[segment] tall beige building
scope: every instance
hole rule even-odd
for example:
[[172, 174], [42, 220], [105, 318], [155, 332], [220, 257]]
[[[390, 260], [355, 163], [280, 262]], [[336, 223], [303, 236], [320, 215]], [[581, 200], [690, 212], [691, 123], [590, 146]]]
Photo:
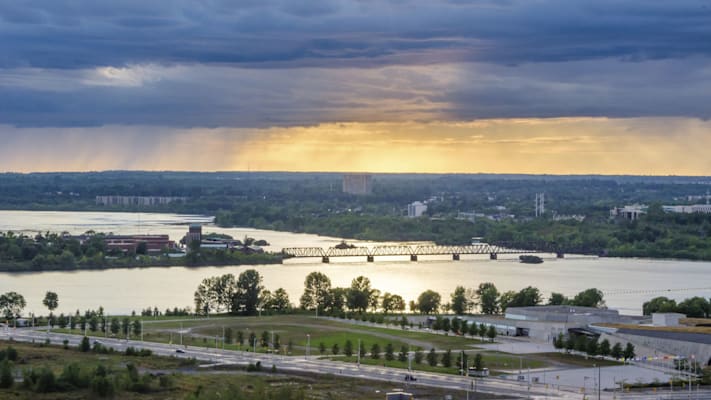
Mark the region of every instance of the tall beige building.
[[342, 182], [342, 189], [344, 193], [359, 195], [366, 195], [372, 193], [372, 175], [368, 174], [344, 174]]

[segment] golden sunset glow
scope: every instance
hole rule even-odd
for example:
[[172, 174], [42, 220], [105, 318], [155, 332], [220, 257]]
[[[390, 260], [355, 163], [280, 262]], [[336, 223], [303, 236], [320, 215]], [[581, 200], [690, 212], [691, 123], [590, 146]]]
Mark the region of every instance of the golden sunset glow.
[[[116, 169], [180, 170], [321, 171], [421, 172], [436, 173], [493, 173], [652, 174], [701, 175], [711, 173], [711, 160], [705, 154], [711, 143], [711, 122], [684, 118], [647, 118], [625, 119], [590, 118], [557, 118], [553, 119], [492, 119], [467, 122], [331, 123], [305, 127], [254, 129], [221, 128], [172, 130], [170, 136], [150, 127], [112, 127], [92, 128], [93, 141], [86, 143], [83, 128], [57, 128], [38, 145], [33, 128], [13, 128], [12, 145], [0, 150], [0, 155], [15, 171], [69, 171]], [[41, 155], [33, 160], [22, 157], [27, 150]]]

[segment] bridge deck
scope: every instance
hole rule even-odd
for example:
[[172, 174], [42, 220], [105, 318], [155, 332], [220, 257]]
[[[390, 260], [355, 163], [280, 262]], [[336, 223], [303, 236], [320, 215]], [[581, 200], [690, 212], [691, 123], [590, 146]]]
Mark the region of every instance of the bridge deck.
[[337, 248], [301, 247], [284, 248], [282, 252], [293, 257], [338, 257], [361, 256], [367, 257], [382, 256], [407, 256], [430, 255], [460, 255], [483, 254], [517, 254], [546, 253], [552, 251], [518, 249], [502, 247], [497, 245], [483, 244], [472, 244], [474, 245], [452, 246], [422, 245], [415, 246], [399, 245], [376, 246], [372, 247]]

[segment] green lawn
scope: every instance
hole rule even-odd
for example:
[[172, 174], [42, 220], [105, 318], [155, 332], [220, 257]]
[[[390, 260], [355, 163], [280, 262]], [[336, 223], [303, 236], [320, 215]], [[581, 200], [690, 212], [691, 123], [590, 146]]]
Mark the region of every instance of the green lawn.
[[[482, 356], [483, 366], [490, 369], [494, 375], [495, 371], [500, 369], [507, 370], [518, 368], [520, 363], [524, 369], [530, 368], [534, 369], [548, 366], [549, 364], [542, 360], [515, 356], [503, 353], [484, 351], [465, 351], [470, 366], [472, 365], [475, 354], [480, 353]], [[413, 370], [420, 371], [454, 374], [459, 374], [460, 365], [454, 365], [460, 353], [452, 351], [452, 366], [447, 368], [439, 364], [433, 367], [428, 364], [426, 358], [427, 352], [424, 352], [425, 357], [419, 365], [413, 361], [411, 365]], [[379, 359], [374, 359], [368, 354], [360, 359], [362, 364], [383, 366], [397, 368], [408, 369], [409, 364], [407, 361], [403, 362], [397, 360], [397, 354], [400, 348], [395, 348], [395, 360], [389, 361], [385, 360], [384, 354], [381, 354]], [[346, 356], [336, 357], [330, 356], [325, 358], [336, 361], [355, 363], [357, 362], [357, 357], [344, 357]], [[437, 353], [438, 360], [441, 360], [442, 353]]]
[[[146, 399], [164, 400], [171, 399], [185, 399], [194, 394], [199, 393], [198, 399], [237, 398], [251, 400], [270, 398], [294, 398], [314, 400], [339, 399], [366, 400], [383, 397], [383, 393], [398, 388], [405, 388], [404, 383], [370, 381], [325, 375], [269, 373], [270, 367], [265, 365], [265, 371], [260, 373], [247, 373], [243, 370], [203, 371], [174, 357], [128, 357], [118, 354], [100, 354], [79, 352], [76, 348], [65, 349], [54, 345], [47, 346], [37, 344], [0, 342], [0, 350], [10, 345], [17, 350], [19, 361], [12, 365], [12, 369], [20, 369], [48, 367], [53, 370], [57, 379], [66, 365], [77, 362], [82, 372], [91, 373], [100, 364], [108, 368], [110, 375], [126, 369], [126, 363], [130, 362], [142, 369], [160, 370], [169, 374], [172, 384], [168, 387], [159, 387], [158, 378], [149, 378], [149, 391], [143, 394], [120, 387], [112, 398], [133, 400]], [[48, 393], [38, 393], [30, 389], [23, 388], [19, 381], [10, 389], [0, 389], [0, 399], [37, 400], [72, 400], [97, 397], [88, 390], [71, 387], [58, 388]], [[419, 399], [441, 399], [448, 394], [458, 398], [464, 398], [464, 394], [450, 389], [437, 389], [414, 385], [406, 388]], [[476, 399], [495, 399], [496, 395], [482, 395]], [[146, 375], [148, 371], [142, 371], [140, 375]]]
[[[358, 339], [370, 346], [377, 342], [382, 348], [390, 342], [398, 348], [403, 345], [415, 347], [443, 349], [468, 349], [481, 342], [477, 340], [452, 335], [448, 336], [407, 330], [358, 325], [340, 321], [303, 315], [280, 315], [276, 316], [250, 317], [223, 317], [194, 320], [166, 320], [146, 321], [144, 325], [145, 333], [143, 339], [168, 342], [172, 333], [173, 343], [178, 340], [178, 332], [181, 327], [185, 331], [184, 340], [192, 344], [214, 346], [214, 339], [204, 339], [199, 336], [222, 337], [223, 329], [232, 328], [234, 339], [241, 330], [246, 342], [251, 332], [256, 333], [258, 340], [264, 331], [278, 335], [282, 345], [286, 345], [291, 340], [294, 346], [293, 354], [302, 354], [307, 343], [308, 334], [313, 352], [322, 341], [329, 349], [337, 342], [341, 348], [348, 339], [356, 346]], [[190, 339], [191, 334], [196, 338]]]

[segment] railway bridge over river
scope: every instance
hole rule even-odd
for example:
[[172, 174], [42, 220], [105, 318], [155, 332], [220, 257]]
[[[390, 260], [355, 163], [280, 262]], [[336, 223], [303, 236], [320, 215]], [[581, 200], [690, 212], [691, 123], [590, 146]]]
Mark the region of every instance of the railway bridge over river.
[[320, 257], [323, 263], [329, 263], [332, 257], [365, 257], [368, 262], [374, 262], [376, 256], [409, 256], [411, 261], [417, 261], [419, 256], [450, 256], [453, 261], [460, 260], [460, 255], [489, 254], [490, 259], [496, 260], [499, 254], [523, 254], [546, 253], [555, 253], [559, 259], [564, 257], [563, 253], [555, 250], [547, 249], [519, 249], [484, 243], [457, 246], [453, 245], [382, 245], [371, 247], [333, 247], [324, 249], [320, 247], [294, 247], [282, 249], [282, 253], [288, 257], [304, 258], [309, 257]]

